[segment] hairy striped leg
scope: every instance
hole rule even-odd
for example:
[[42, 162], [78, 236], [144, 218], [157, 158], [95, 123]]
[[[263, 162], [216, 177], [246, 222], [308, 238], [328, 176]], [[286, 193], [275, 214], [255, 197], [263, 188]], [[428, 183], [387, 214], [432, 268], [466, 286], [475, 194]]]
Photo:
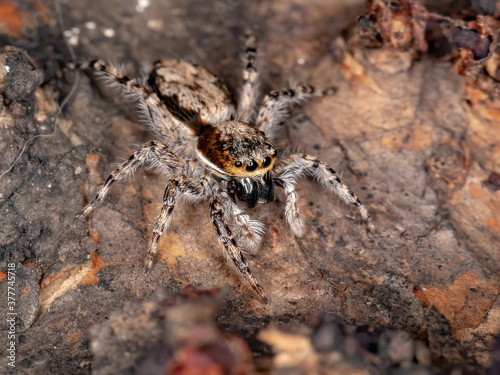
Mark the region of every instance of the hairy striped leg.
[[281, 178], [274, 179], [274, 183], [278, 186], [284, 189], [286, 197], [285, 217], [295, 235], [299, 237], [303, 236], [305, 228], [305, 224], [303, 216], [300, 211], [299, 202], [299, 198], [295, 188], [296, 180], [298, 176], [293, 177], [284, 172]]
[[267, 303], [267, 298], [262, 287], [260, 285], [258, 281], [252, 274], [248, 266], [247, 262], [243, 253], [238, 246], [228, 225], [224, 217], [222, 205], [216, 197], [210, 202], [210, 214], [215, 233], [218, 239], [223, 246], [226, 253], [229, 256], [236, 266], [238, 270], [245, 278], [250, 285], [263, 301]]
[[162, 234], [167, 230], [170, 225], [171, 217], [179, 195], [191, 202], [200, 201], [206, 198], [206, 189], [204, 183], [193, 179], [183, 175], [181, 175], [169, 181], [165, 189], [161, 210], [158, 215], [156, 223], [153, 229], [153, 234], [148, 246], [148, 252], [145, 263], [144, 269], [144, 273], [148, 274], [152, 268], [157, 253], [159, 240]]
[[280, 124], [287, 116], [289, 106], [294, 103], [300, 103], [305, 101], [314, 96], [319, 97], [333, 94], [335, 90], [317, 90], [313, 87], [309, 85], [305, 85], [294, 88], [290, 88], [281, 90], [271, 91], [264, 99], [256, 120], [255, 125], [258, 129], [264, 132], [269, 140], [274, 141], [276, 134], [276, 126]]
[[[133, 100], [139, 100], [143, 106], [144, 113], [150, 117], [153, 122], [153, 130], [163, 136], [165, 140], [169, 140], [170, 145], [175, 144], [180, 136], [178, 132], [178, 126], [171, 118], [172, 115], [165, 109], [157, 95], [148, 87], [134, 79], [131, 79], [125, 75], [118, 69], [113, 66], [108, 64], [102, 60], [96, 60], [82, 65], [82, 69], [90, 68], [101, 73], [108, 78], [114, 83], [122, 88]], [[188, 126], [186, 130], [189, 134], [190, 130]]]
[[115, 182], [132, 173], [140, 166], [146, 162], [152, 162], [152, 164], [161, 168], [170, 175], [176, 175], [183, 169], [183, 162], [169, 147], [162, 143], [157, 141], [150, 141], [141, 146], [127, 161], [123, 163], [107, 178], [106, 182], [102, 185], [93, 201], [85, 207], [82, 213], [86, 216], [90, 215], [98, 204], [102, 201], [110, 189], [111, 185]]
[[298, 197], [294, 187], [298, 180], [306, 174], [312, 176], [328, 190], [339, 196], [346, 204], [350, 204], [356, 207], [360, 214], [362, 222], [366, 225], [367, 229], [373, 229], [370, 216], [365, 206], [361, 203], [359, 199], [345, 183], [343, 183], [334, 170], [324, 162], [319, 160], [313, 156], [305, 154], [292, 154], [287, 158], [279, 162], [274, 169], [277, 175], [275, 182], [278, 186], [284, 188], [287, 198], [286, 211], [286, 218], [293, 231], [300, 235], [303, 230], [303, 222], [300, 213], [298, 202]]
[[232, 225], [235, 235], [243, 250], [254, 253], [259, 249], [265, 229], [264, 224], [260, 221], [251, 219], [239, 205], [230, 198], [226, 191], [222, 190], [219, 195], [222, 201], [224, 210], [228, 214], [230, 222], [235, 224]]
[[255, 90], [258, 77], [258, 72], [255, 65], [257, 43], [255, 35], [250, 31], [248, 31], [246, 36], [245, 51], [245, 68], [242, 75], [243, 81], [243, 85], [238, 104], [238, 120], [244, 122], [249, 123], [252, 116], [252, 112], [255, 106], [256, 96], [256, 90]]

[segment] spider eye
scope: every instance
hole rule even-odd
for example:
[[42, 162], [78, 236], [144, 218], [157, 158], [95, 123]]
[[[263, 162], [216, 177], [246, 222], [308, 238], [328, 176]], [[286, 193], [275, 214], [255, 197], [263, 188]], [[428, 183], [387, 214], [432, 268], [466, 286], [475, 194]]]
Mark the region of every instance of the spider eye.
[[235, 164], [236, 168], [237, 166], [238, 168], [242, 166], [242, 162], [238, 161], [236, 161]]
[[258, 165], [255, 161], [251, 160], [253, 161], [251, 161], [247, 164], [246, 169], [248, 171], [253, 171], [257, 169]]
[[221, 143], [223, 144], [221, 145], [224, 150], [227, 146], [227, 143], [223, 142], [225, 143]]
[[265, 157], [263, 161], [263, 167], [267, 167], [271, 164], [271, 160], [272, 161], [270, 157]]
[[273, 157], [276, 157], [278, 153], [277, 150], [274, 150], [273, 155]]

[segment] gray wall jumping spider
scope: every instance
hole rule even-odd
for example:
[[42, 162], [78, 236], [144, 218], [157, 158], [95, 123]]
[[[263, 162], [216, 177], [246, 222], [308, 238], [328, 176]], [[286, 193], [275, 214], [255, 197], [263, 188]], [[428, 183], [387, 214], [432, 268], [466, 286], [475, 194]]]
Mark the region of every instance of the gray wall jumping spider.
[[207, 70], [187, 62], [169, 59], [156, 62], [146, 85], [125, 76], [119, 71], [101, 61], [90, 62], [87, 66], [102, 73], [139, 101], [158, 140], [147, 142], [114, 171], [100, 188], [93, 202], [85, 207], [83, 214], [88, 216], [103, 199], [114, 182], [121, 179], [145, 163], [153, 165], [168, 177], [161, 208], [149, 244], [144, 270], [146, 274], [151, 270], [158, 247], [159, 238], [168, 228], [175, 205], [182, 200], [192, 203], [209, 202], [211, 220], [217, 237], [236, 267], [263, 301], [268, 301], [263, 289], [248, 267], [243, 250], [254, 250], [259, 247], [264, 233], [264, 224], [250, 218], [236, 201], [244, 201], [248, 207], [273, 201], [275, 186], [283, 189], [286, 196], [285, 217], [296, 236], [304, 235], [304, 221], [299, 210], [298, 196], [295, 187], [298, 180], [306, 175], [314, 177], [327, 189], [335, 193], [346, 203], [356, 207], [364, 224], [370, 228], [370, 217], [366, 209], [348, 186], [343, 183], [331, 167], [310, 154], [294, 153], [282, 158], [272, 144], [276, 136], [276, 128], [285, 118], [290, 104], [301, 102], [314, 96], [324, 96], [330, 92], [317, 90], [308, 85], [271, 92], [265, 96], [256, 117], [252, 115], [256, 102], [256, 85], [258, 74], [255, 64], [256, 50], [256, 37], [249, 32], [246, 37], [245, 66], [243, 73], [243, 86], [237, 108], [233, 104], [230, 93], [224, 84]]

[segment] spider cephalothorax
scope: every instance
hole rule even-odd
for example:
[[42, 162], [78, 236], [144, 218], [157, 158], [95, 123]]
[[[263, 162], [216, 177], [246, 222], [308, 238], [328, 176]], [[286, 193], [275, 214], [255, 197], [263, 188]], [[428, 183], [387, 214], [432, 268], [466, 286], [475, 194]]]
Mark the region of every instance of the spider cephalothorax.
[[246, 202], [249, 207], [253, 207], [258, 202], [267, 203], [273, 200], [274, 194], [273, 184], [270, 172], [273, 166], [277, 152], [265, 137], [264, 133], [243, 122], [235, 121], [227, 121], [213, 126], [207, 127], [198, 138], [196, 153], [202, 163], [212, 172], [223, 179], [233, 180], [236, 184], [238, 197]]
[[304, 175], [312, 176], [346, 202], [358, 208], [362, 222], [371, 228], [370, 217], [366, 209], [349, 187], [342, 182], [333, 169], [313, 156], [300, 153], [293, 153], [281, 159], [272, 143], [277, 125], [283, 121], [288, 105], [316, 96], [322, 96], [330, 92], [315, 90], [311, 85], [270, 92], [265, 98], [253, 122], [252, 115], [256, 100], [257, 71], [255, 65], [256, 42], [253, 34], [248, 34], [246, 42], [246, 64], [243, 73], [243, 87], [236, 109], [228, 89], [221, 81], [205, 69], [186, 62], [170, 59], [155, 63], [146, 85], [125, 76], [117, 70], [101, 61], [91, 62], [88, 66], [100, 72], [123, 87], [125, 91], [138, 99], [158, 140], [147, 142], [109, 176], [94, 200], [83, 211], [88, 216], [108, 192], [112, 184], [146, 162], [158, 167], [169, 178], [161, 207], [148, 249], [144, 272], [149, 273], [157, 252], [159, 238], [168, 227], [171, 216], [178, 200], [209, 203], [211, 220], [216, 234], [227, 254], [258, 295], [267, 302], [264, 291], [249, 269], [242, 249], [253, 250], [259, 247], [264, 231], [263, 224], [250, 218], [238, 204], [238, 198], [252, 208], [258, 203], [269, 203], [274, 199], [274, 185], [283, 189], [286, 197], [285, 217], [294, 233], [299, 236], [303, 234], [304, 224], [299, 208], [295, 184]]

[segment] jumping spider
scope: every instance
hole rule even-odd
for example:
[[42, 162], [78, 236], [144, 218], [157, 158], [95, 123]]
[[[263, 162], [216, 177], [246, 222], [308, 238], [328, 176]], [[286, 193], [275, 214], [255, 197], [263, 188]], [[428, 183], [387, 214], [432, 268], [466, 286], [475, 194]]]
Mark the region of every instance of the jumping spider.
[[142, 164], [148, 163], [157, 168], [169, 178], [164, 194], [161, 208], [149, 243], [144, 272], [149, 273], [156, 255], [160, 236], [168, 229], [173, 211], [178, 200], [184, 200], [190, 203], [209, 202], [211, 220], [216, 234], [226, 253], [262, 300], [267, 301], [264, 290], [249, 269], [243, 250], [254, 250], [259, 247], [264, 231], [263, 223], [251, 219], [237, 203], [237, 199], [245, 202], [249, 208], [273, 201], [275, 185], [283, 189], [286, 196], [285, 217], [293, 232], [298, 236], [303, 235], [304, 222], [299, 210], [298, 197], [295, 187], [298, 180], [306, 175], [314, 177], [327, 189], [335, 193], [346, 203], [356, 206], [365, 225], [371, 228], [370, 217], [366, 209], [348, 186], [343, 183], [331, 167], [310, 154], [294, 153], [282, 158], [272, 143], [276, 136], [276, 127], [286, 118], [288, 106], [315, 96], [321, 97], [329, 93], [307, 85], [271, 92], [264, 99], [255, 119], [252, 113], [256, 103], [256, 85], [258, 74], [255, 64], [256, 40], [251, 32], [246, 37], [245, 66], [243, 73], [243, 86], [237, 108], [233, 105], [230, 93], [224, 84], [204, 68], [182, 61], [168, 59], [155, 62], [146, 85], [125, 76], [119, 71], [100, 60], [89, 63], [88, 67], [102, 73], [139, 102], [157, 139], [146, 143], [114, 171], [100, 188], [96, 197], [82, 212], [88, 216], [104, 198], [113, 183], [131, 173]]

